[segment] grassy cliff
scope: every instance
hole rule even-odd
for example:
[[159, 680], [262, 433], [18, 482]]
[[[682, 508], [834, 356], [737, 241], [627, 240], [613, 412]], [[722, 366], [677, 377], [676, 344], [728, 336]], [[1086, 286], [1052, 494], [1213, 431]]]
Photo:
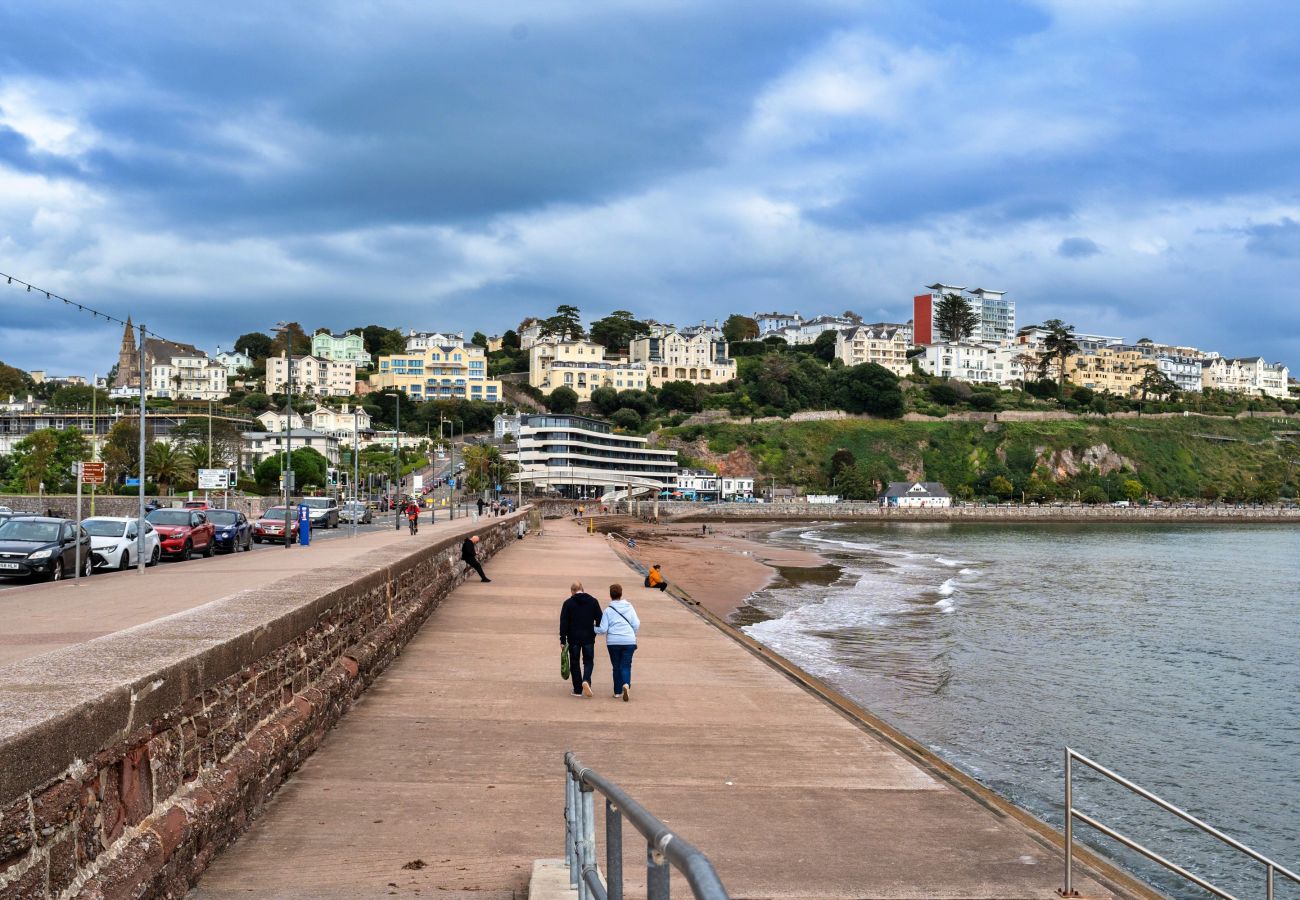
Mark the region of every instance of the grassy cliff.
[[1142, 496], [1266, 501], [1296, 495], [1300, 480], [1300, 426], [1295, 419], [1219, 419], [1194, 416], [1173, 418], [1109, 419], [993, 423], [941, 420], [925, 422], [854, 419], [837, 421], [699, 425], [664, 430], [660, 438], [689, 458], [721, 469], [749, 469], [780, 484], [794, 481], [812, 490], [837, 490], [840, 494], [870, 496], [879, 482], [915, 478], [942, 482], [954, 495], [969, 497], [1009, 497], [1045, 500], [1083, 496], [1095, 500]]

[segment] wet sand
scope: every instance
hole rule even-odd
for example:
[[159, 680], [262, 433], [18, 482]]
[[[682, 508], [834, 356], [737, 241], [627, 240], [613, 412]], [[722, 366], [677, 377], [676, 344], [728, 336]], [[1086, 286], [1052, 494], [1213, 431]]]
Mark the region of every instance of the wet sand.
[[802, 580], [800, 574], [814, 577], [824, 569], [837, 569], [816, 553], [779, 547], [761, 540], [763, 536], [790, 525], [777, 523], [752, 524], [720, 523], [709, 525], [710, 534], [703, 534], [700, 525], [631, 526], [624, 531], [638, 543], [633, 556], [646, 566], [658, 562], [669, 583], [679, 585], [704, 607], [719, 617], [728, 618], [743, 607], [748, 597], [783, 575], [789, 580]]

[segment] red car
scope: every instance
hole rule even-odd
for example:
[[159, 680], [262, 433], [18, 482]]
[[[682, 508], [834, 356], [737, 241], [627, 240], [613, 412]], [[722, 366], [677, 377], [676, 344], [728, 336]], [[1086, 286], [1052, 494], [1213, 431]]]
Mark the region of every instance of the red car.
[[160, 538], [162, 554], [188, 561], [196, 550], [206, 557], [212, 557], [215, 547], [215, 529], [201, 510], [163, 508], [154, 510], [146, 518], [154, 527]]
[[[271, 542], [282, 542], [284, 538], [285, 516], [286, 509], [283, 505], [267, 509], [253, 524], [252, 533], [254, 543]], [[299, 529], [296, 512], [290, 513], [290, 541], [297, 541]]]
[[182, 508], [196, 510], [206, 510], [211, 508], [209, 502], [204, 500], [189, 500], [182, 503]]

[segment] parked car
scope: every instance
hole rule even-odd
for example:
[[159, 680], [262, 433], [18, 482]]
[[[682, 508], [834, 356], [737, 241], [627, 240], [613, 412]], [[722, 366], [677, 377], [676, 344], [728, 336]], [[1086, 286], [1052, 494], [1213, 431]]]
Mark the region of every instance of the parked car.
[[225, 509], [209, 509], [206, 513], [209, 522], [213, 524], [215, 531], [215, 548], [221, 552], [236, 552], [240, 550], [251, 551], [252, 537], [252, 527], [247, 517], [241, 511]]
[[[264, 541], [279, 542], [284, 540], [286, 506], [276, 506], [265, 511], [260, 518], [253, 523], [252, 532], [252, 538], [255, 543], [260, 543]], [[289, 513], [290, 540], [296, 540], [299, 532], [295, 510]]]
[[340, 510], [339, 517], [341, 521], [351, 522], [355, 521], [359, 524], [365, 524], [373, 522], [373, 512], [369, 504], [359, 501], [351, 500], [344, 503]]
[[92, 572], [92, 553], [90, 536], [70, 519], [39, 516], [15, 516], [0, 524], [0, 576], [11, 577], [37, 576], [53, 581], [69, 577], [76, 571], [77, 548], [80, 543], [82, 574], [88, 577]]
[[207, 510], [213, 508], [207, 500], [187, 500], [182, 505], [182, 509]]
[[[137, 552], [138, 522], [137, 518], [119, 517], [93, 517], [82, 520], [82, 526], [90, 535], [94, 568], [109, 569], [128, 569], [138, 561]], [[146, 519], [143, 552], [148, 565], [156, 565], [161, 557], [161, 540], [153, 525]]]
[[310, 523], [313, 530], [323, 528], [338, 528], [340, 520], [340, 510], [337, 504], [331, 497], [305, 497], [298, 501], [300, 505], [306, 505], [309, 509]]
[[215, 530], [203, 511], [171, 508], [160, 508], [148, 514], [147, 519], [154, 527], [160, 536], [162, 553], [184, 561], [190, 559], [195, 551], [206, 557], [211, 557], [215, 549]]

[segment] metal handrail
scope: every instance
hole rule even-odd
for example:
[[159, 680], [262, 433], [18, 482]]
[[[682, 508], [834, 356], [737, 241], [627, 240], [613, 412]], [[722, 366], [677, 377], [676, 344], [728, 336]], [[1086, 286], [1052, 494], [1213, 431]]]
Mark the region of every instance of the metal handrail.
[[[670, 868], [676, 868], [686, 879], [696, 900], [729, 900], [729, 895], [708, 859], [702, 852], [680, 837], [613, 782], [585, 766], [570, 752], [565, 753], [566, 783], [565, 817], [566, 829], [565, 859], [569, 867], [571, 887], [579, 891], [579, 900], [623, 900], [623, 857], [622, 824], [624, 816], [647, 841], [647, 900], [669, 900]], [[595, 834], [594, 796], [597, 790], [605, 797], [606, 841], [606, 882], [602, 882], [597, 861]]]
[[1275, 875], [1279, 874], [1300, 886], [1300, 876], [1180, 808], [1166, 801], [1091, 759], [1066, 746], [1065, 751], [1065, 887], [1060, 893], [1066, 897], [1077, 897], [1072, 881], [1073, 824], [1076, 819], [1224, 900], [1237, 900], [1237, 898], [1090, 816], [1074, 808], [1072, 764], [1077, 761], [1117, 784], [1153, 803], [1265, 866], [1266, 874], [1266, 900], [1273, 900]]

